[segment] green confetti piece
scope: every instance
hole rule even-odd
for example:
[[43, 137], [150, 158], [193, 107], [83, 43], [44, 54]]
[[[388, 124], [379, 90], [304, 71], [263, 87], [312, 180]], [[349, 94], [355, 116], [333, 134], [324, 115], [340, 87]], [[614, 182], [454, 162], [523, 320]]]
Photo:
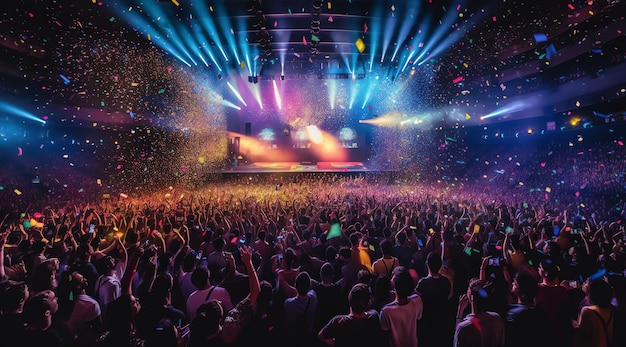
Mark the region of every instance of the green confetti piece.
[[115, 17], [113, 17], [109, 18], [110, 23], [111, 22], [114, 22], [115, 21]]
[[544, 53], [540, 55], [539, 58], [541, 60], [547, 55]]
[[291, 16], [292, 12], [290, 8], [289, 7], [288, 12]]
[[312, 35], [311, 40], [315, 42], [319, 42], [320, 41], [318, 37], [316, 35]]
[[163, 94], [165, 91], [165, 89], [160, 89], [158, 92], [158, 94]]
[[103, 101], [101, 101], [100, 105], [101, 103], [101, 107], [104, 107], [105, 106], [105, 102]]

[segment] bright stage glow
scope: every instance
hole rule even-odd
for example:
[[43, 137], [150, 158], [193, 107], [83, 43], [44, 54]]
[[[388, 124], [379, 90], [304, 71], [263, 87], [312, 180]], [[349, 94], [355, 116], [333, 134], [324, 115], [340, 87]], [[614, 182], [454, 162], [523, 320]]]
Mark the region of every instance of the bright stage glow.
[[41, 119], [25, 110], [20, 108], [16, 106], [0, 100], [0, 113], [6, 113], [20, 117], [26, 119], [38, 122], [42, 124], [46, 124], [46, 121]]
[[528, 99], [526, 102], [522, 101], [517, 101], [513, 102], [490, 113], [479, 118], [482, 120], [492, 118], [510, 113], [518, 112], [519, 111], [523, 110], [527, 107], [528, 103]]
[[228, 86], [238, 99], [246, 106], [248, 106], [240, 94], [230, 83], [231, 82], [227, 82], [227, 84]]
[[279, 110], [282, 110], [282, 103], [279, 91], [277, 85], [276, 80], [272, 80], [273, 84], [274, 93], [277, 105]]
[[307, 134], [312, 143], [316, 144], [320, 144], [322, 142], [323, 138], [322, 132], [320, 130], [317, 126], [313, 125], [310, 125], [306, 127]]

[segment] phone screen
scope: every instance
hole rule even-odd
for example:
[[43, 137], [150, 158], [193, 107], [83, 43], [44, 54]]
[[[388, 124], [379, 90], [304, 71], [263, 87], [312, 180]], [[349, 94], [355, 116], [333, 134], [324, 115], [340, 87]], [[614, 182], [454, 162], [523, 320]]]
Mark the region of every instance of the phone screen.
[[95, 228], [95, 224], [90, 224], [89, 233], [94, 233]]
[[500, 266], [499, 258], [489, 258], [488, 263], [488, 265], [495, 266]]

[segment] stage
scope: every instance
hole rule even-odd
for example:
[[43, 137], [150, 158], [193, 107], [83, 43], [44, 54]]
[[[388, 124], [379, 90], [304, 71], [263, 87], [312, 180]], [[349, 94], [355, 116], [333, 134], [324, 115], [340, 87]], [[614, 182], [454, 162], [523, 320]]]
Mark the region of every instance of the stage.
[[253, 163], [246, 163], [222, 169], [221, 173], [225, 174], [258, 173], [340, 173], [379, 172], [379, 169], [366, 165], [362, 162], [277, 162], [257, 162]]

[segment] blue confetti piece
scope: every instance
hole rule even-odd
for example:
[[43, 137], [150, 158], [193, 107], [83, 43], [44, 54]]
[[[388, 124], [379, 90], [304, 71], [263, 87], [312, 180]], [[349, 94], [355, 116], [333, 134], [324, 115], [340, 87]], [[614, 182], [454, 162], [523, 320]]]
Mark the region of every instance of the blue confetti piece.
[[607, 270], [606, 269], [602, 269], [597, 272], [589, 277], [589, 279], [593, 281], [594, 280], [598, 279], [602, 277], [606, 274]]
[[481, 289], [478, 290], [478, 293], [480, 297], [484, 298], [488, 298], [488, 294], [487, 291], [481, 288]]
[[70, 84], [70, 80], [65, 76], [63, 74], [59, 74], [60, 78], [62, 79], [64, 84], [66, 85]]
[[554, 45], [555, 44], [551, 44], [546, 48], [546, 52], [547, 60], [551, 60], [551, 58], [555, 56], [557, 53], [557, 51]]
[[548, 41], [547, 40], [547, 38], [546, 34], [540, 33], [536, 33], [535, 35], [534, 33], [534, 38], [537, 43], [544, 42]]

